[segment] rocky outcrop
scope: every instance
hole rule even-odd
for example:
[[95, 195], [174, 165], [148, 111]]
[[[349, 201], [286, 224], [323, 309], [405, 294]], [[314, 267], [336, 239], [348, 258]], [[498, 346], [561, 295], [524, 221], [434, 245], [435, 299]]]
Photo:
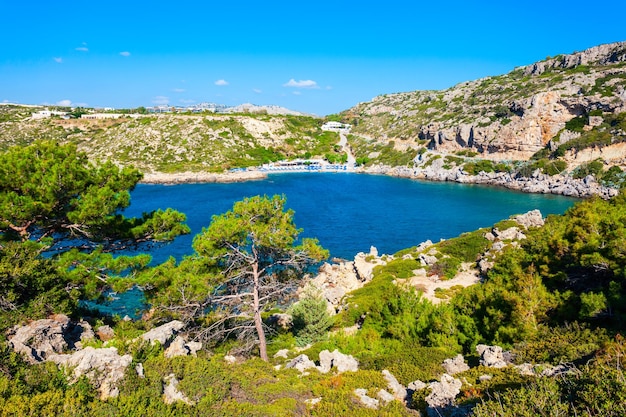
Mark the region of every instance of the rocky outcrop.
[[482, 184], [499, 186], [510, 189], [529, 193], [554, 194], [582, 198], [590, 197], [596, 195], [604, 199], [612, 198], [618, 194], [619, 190], [603, 186], [597, 182], [593, 176], [589, 176], [583, 179], [576, 179], [567, 175], [545, 175], [537, 172], [530, 177], [520, 177], [507, 172], [481, 172], [476, 175], [469, 175], [458, 167], [447, 168], [440, 157], [426, 167], [417, 166], [413, 168], [384, 166], [380, 165], [361, 169], [360, 171], [375, 174], [383, 174], [407, 178], [424, 179], [435, 181], [446, 181], [470, 184]]
[[182, 336], [178, 335], [169, 345], [164, 352], [164, 357], [169, 358], [180, 356], [186, 356], [191, 355], [196, 356], [196, 354], [202, 347], [202, 342], [186, 342]]
[[353, 356], [344, 354], [336, 350], [332, 352], [325, 350], [319, 353], [319, 366], [309, 359], [306, 354], [302, 354], [287, 362], [285, 366], [286, 369], [295, 368], [301, 372], [305, 372], [309, 369], [315, 368], [322, 373], [328, 373], [333, 367], [337, 373], [349, 372], [354, 372], [358, 371], [358, 361]]
[[9, 344], [16, 352], [21, 353], [28, 362], [33, 364], [46, 360], [50, 355], [62, 353], [80, 346], [80, 342], [85, 340], [92, 339], [94, 336], [91, 326], [85, 321], [81, 321], [77, 323], [71, 322], [67, 316], [59, 314], [46, 319], [37, 320], [23, 326], [17, 326], [8, 332], [8, 340]]
[[476, 346], [477, 355], [478, 354], [480, 358], [479, 364], [483, 366], [497, 368], [501, 368], [505, 367], [509, 365], [510, 361], [508, 361], [501, 347], [499, 346], [491, 346], [480, 344]]
[[455, 405], [455, 398], [460, 392], [462, 385], [462, 381], [447, 374], [443, 374], [439, 381], [431, 382], [428, 386], [430, 393], [425, 399], [427, 404], [428, 404], [427, 411], [428, 416], [440, 416], [446, 414], [442, 414], [442, 410]]
[[[127, 368], [132, 362], [132, 355], [119, 355], [115, 347], [94, 348], [90, 346], [83, 348], [82, 342], [94, 338], [94, 333], [90, 325], [85, 321], [73, 322], [65, 315], [56, 315], [47, 319], [37, 320], [23, 326], [15, 326], [8, 334], [8, 343], [11, 348], [24, 356], [25, 360], [33, 364], [45, 361], [51, 361], [67, 371], [69, 383], [74, 383], [84, 376], [90, 381], [104, 399], [118, 395], [117, 383], [123, 378]], [[151, 330], [137, 338], [152, 344], [159, 343], [167, 347], [164, 353], [166, 357], [194, 354], [203, 346], [196, 342], [187, 342], [180, 336], [173, 338], [185, 325], [181, 322], [174, 321]], [[107, 326], [100, 326], [96, 333], [104, 342], [114, 336], [112, 329]], [[136, 367], [138, 375], [143, 376], [143, 366], [139, 363]]]
[[390, 391], [392, 395], [392, 398], [396, 399], [402, 402], [406, 401], [408, 397], [408, 393], [407, 388], [402, 385], [391, 372], [387, 370], [383, 370], [382, 373], [383, 376], [387, 382], [387, 387]]
[[334, 367], [338, 373], [341, 373], [349, 371], [354, 372], [358, 371], [358, 361], [353, 356], [344, 354], [336, 350], [332, 352], [325, 350], [319, 353], [320, 365], [318, 369], [323, 373], [329, 372]]
[[[489, 159], [526, 160], [547, 145], [554, 147], [558, 138], [561, 145], [574, 137], [564, 134], [567, 122], [579, 116], [587, 116], [590, 112], [617, 113], [626, 111], [626, 90], [623, 85], [626, 69], [623, 64], [626, 53], [626, 41], [593, 47], [585, 51], [560, 56], [515, 69], [508, 74], [465, 82], [442, 91], [418, 91], [384, 95], [360, 104], [345, 112], [347, 118], [359, 120], [352, 132], [380, 145], [393, 144], [395, 150], [416, 149], [426, 140], [429, 149], [448, 152], [470, 149]], [[597, 124], [599, 120], [589, 118], [589, 128]], [[379, 155], [370, 155], [371, 160]]]
[[153, 345], [159, 342], [162, 346], [167, 347], [177, 333], [185, 327], [185, 323], [175, 320], [154, 328], [147, 332], [141, 335], [139, 338]]
[[316, 368], [316, 363], [310, 360], [306, 354], [301, 354], [296, 357], [290, 361], [285, 365], [285, 368], [289, 369], [293, 368], [296, 369], [302, 373], [309, 369]]
[[368, 396], [367, 394], [367, 390], [362, 388], [358, 388], [353, 391], [359, 400], [365, 407], [373, 409], [378, 409], [380, 404], [379, 400], [376, 399]]
[[132, 362], [132, 355], [126, 355], [120, 356], [114, 347], [96, 349], [92, 347], [88, 347], [70, 354], [54, 354], [49, 356], [49, 360], [66, 369], [70, 376], [70, 383], [75, 382], [83, 376], [86, 376], [100, 394], [101, 399], [118, 396], [119, 391], [116, 385], [124, 376], [126, 369]]
[[470, 368], [465, 362], [463, 355], [459, 354], [456, 357], [444, 360], [442, 365], [445, 370], [447, 374], [452, 375], [463, 372], [470, 369]]
[[342, 299], [348, 293], [362, 287], [372, 279], [372, 272], [374, 267], [385, 262], [378, 257], [378, 252], [375, 247], [371, 247], [369, 253], [359, 253], [355, 256], [354, 261], [345, 261], [334, 264], [324, 263], [320, 268], [317, 276], [310, 281], [310, 285], [319, 291], [322, 297], [327, 301], [329, 313], [334, 314], [342, 310]]
[[194, 402], [190, 400], [187, 396], [178, 389], [179, 382], [174, 374], [170, 374], [164, 379], [163, 392], [163, 399], [166, 404], [173, 404], [179, 401], [192, 406]]

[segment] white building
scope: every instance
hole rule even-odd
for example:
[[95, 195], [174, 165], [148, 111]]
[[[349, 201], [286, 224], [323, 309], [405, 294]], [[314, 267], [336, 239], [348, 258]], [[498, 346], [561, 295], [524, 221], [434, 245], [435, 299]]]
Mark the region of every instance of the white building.
[[321, 129], [327, 131], [334, 131], [349, 132], [351, 128], [351, 125], [338, 122], [334, 121], [329, 121], [322, 125]]

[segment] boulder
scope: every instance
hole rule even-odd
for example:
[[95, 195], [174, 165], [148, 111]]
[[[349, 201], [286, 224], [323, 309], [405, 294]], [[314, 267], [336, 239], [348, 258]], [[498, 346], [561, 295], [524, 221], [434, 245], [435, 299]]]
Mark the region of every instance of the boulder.
[[382, 371], [383, 376], [387, 382], [388, 388], [391, 392], [394, 398], [399, 400], [403, 402], [407, 400], [408, 395], [407, 388], [402, 385], [391, 372], [387, 370]]
[[87, 337], [93, 337], [93, 332], [87, 322], [74, 323], [65, 315], [59, 314], [46, 319], [37, 320], [23, 326], [16, 326], [8, 332], [8, 344], [17, 352], [22, 354], [27, 362], [34, 364], [46, 360], [50, 355], [58, 354], [70, 349], [74, 349], [81, 339], [84, 331]]
[[97, 328], [96, 333], [99, 339], [103, 341], [107, 341], [113, 339], [115, 336], [114, 330], [108, 325], [102, 325]]
[[278, 358], [281, 357], [286, 359], [287, 357], [288, 359], [289, 349], [282, 349], [278, 351], [273, 355], [274, 358]]
[[501, 346], [491, 346], [480, 344], [476, 346], [477, 353], [480, 357], [480, 365], [488, 367], [499, 368], [503, 368], [509, 365], [505, 359]]
[[383, 389], [380, 389], [377, 394], [378, 399], [383, 403], [381, 404], [386, 404], [396, 399], [397, 399], [394, 395]]
[[178, 335], [170, 344], [165, 351], [163, 355], [167, 358], [170, 358], [178, 356], [184, 356], [193, 355], [195, 356], [196, 352], [202, 348], [202, 343], [198, 342], [191, 342], [187, 343], [182, 336]]
[[285, 368], [294, 368], [301, 372], [305, 371], [312, 368], [317, 368], [314, 362], [308, 358], [307, 354], [302, 354], [289, 361], [285, 366]]
[[533, 210], [523, 214], [512, 217], [516, 222], [527, 229], [531, 227], [539, 227], [543, 226], [545, 222], [543, 216], [539, 210]]
[[132, 356], [127, 354], [122, 356], [118, 354], [117, 349], [113, 347], [96, 349], [92, 347], [86, 347], [85, 349], [77, 351], [72, 354], [52, 354], [47, 358], [61, 367], [66, 368], [71, 375], [70, 379], [70, 383], [74, 383], [84, 375], [94, 386], [99, 391], [101, 399], [118, 396], [119, 391], [116, 385], [124, 376], [126, 369], [132, 362]]
[[367, 390], [362, 388], [358, 388], [354, 390], [355, 396], [356, 394], [360, 401], [365, 407], [373, 409], [378, 409], [378, 408], [380, 404], [379, 400], [376, 399], [368, 396], [367, 394]]
[[329, 372], [332, 367], [336, 368], [338, 373], [342, 373], [347, 371], [358, 372], [358, 361], [353, 356], [344, 354], [336, 350], [330, 353], [327, 349], [319, 353], [320, 366], [318, 368], [320, 372], [325, 373]]
[[459, 354], [456, 357], [444, 360], [442, 365], [446, 371], [447, 374], [452, 375], [471, 369], [465, 362], [463, 355]]
[[139, 337], [153, 346], [158, 341], [162, 346], [166, 347], [173, 338], [185, 325], [183, 322], [176, 320], [170, 322], [155, 328], [147, 332]]
[[179, 401], [191, 405], [195, 404], [185, 394], [178, 390], [178, 386], [179, 382], [173, 373], [164, 378], [163, 393], [163, 399], [166, 404], [173, 404]]
[[459, 393], [462, 385], [461, 381], [447, 374], [442, 374], [440, 381], [429, 383], [429, 387], [431, 391], [425, 400], [428, 405], [427, 410], [427, 414], [430, 416], [438, 416], [442, 415], [442, 409], [452, 406], [454, 406], [456, 397]]

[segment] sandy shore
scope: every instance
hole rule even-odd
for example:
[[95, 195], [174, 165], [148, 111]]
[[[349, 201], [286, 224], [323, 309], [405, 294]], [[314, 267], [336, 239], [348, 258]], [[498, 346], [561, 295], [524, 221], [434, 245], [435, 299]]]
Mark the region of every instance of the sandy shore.
[[145, 173], [143, 179], [139, 182], [149, 184], [171, 184], [194, 183], [223, 183], [238, 182], [254, 180], [259, 180], [267, 178], [267, 174], [260, 171], [236, 171], [238, 172], [220, 173], [198, 172], [159, 173]]

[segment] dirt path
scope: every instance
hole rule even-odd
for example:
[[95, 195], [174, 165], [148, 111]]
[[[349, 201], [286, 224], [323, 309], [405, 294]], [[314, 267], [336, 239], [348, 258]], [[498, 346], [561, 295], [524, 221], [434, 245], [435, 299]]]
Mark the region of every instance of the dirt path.
[[480, 282], [477, 269], [471, 268], [471, 264], [467, 263], [462, 265], [461, 271], [452, 280], [440, 280], [435, 277], [429, 277], [425, 275], [419, 275], [403, 281], [423, 292], [423, 296], [434, 304], [438, 304], [447, 300], [443, 298], [439, 298], [435, 296], [435, 290], [438, 289], [447, 290], [453, 287], [458, 286], [467, 287], [476, 284]]

